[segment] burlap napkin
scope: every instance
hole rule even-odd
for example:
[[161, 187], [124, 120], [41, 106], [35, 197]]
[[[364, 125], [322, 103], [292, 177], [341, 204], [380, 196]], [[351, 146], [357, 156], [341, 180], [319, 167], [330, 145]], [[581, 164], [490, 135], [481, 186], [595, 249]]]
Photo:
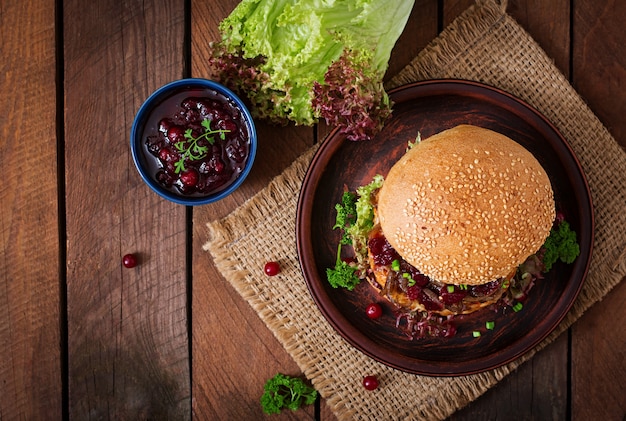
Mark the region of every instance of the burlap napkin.
[[[586, 174], [593, 198], [596, 224], [595, 247], [590, 271], [582, 292], [565, 319], [551, 335], [536, 348], [519, 359], [503, 367], [476, 375], [448, 378], [416, 376], [392, 369], [369, 358], [346, 343], [326, 321], [312, 300], [300, 271], [294, 241], [296, 205], [301, 182], [316, 148], [307, 151], [262, 191], [224, 219], [208, 224], [209, 238], [205, 246], [223, 275], [257, 312], [324, 398], [339, 419], [443, 419], [478, 397], [563, 332], [593, 304], [603, 298], [626, 274], [626, 214], [622, 211], [626, 198], [626, 154], [532, 38], [505, 12], [505, 4], [484, 0], [470, 8], [415, 58], [388, 86], [392, 87], [419, 80], [442, 78], [471, 79], [501, 88], [530, 103], [551, 120], [568, 140], [580, 160]], [[281, 275], [271, 278], [262, 275], [262, 263], [271, 258], [279, 259], [282, 267]], [[360, 384], [364, 373], [376, 374], [384, 385], [374, 393], [367, 392]]]

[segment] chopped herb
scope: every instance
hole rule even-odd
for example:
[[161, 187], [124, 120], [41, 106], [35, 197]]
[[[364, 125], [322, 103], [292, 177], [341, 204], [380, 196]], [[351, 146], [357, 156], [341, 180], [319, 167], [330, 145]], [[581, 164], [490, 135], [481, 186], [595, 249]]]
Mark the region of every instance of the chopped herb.
[[399, 260], [396, 259], [392, 261], [391, 266], [392, 269], [397, 272], [400, 271], [400, 264]]
[[512, 307], [515, 312], [518, 312], [522, 310], [523, 306], [524, 305], [520, 302], [518, 302]]
[[453, 285], [449, 285], [447, 286], [447, 290], [449, 293], [453, 293], [455, 291], [455, 287]]
[[476, 338], [481, 336], [481, 332], [479, 331], [473, 331], [472, 333], [473, 337], [475, 337]]
[[402, 273], [403, 278], [407, 279], [408, 286], [414, 286], [416, 283], [416, 281], [411, 277], [409, 273], [403, 272], [405, 273]]
[[493, 321], [487, 321], [486, 324], [486, 329], [491, 330], [493, 330], [495, 326], [495, 322]]
[[410, 141], [408, 142], [406, 152], [407, 152], [419, 143], [421, 142], [421, 134], [419, 131], [414, 141]]

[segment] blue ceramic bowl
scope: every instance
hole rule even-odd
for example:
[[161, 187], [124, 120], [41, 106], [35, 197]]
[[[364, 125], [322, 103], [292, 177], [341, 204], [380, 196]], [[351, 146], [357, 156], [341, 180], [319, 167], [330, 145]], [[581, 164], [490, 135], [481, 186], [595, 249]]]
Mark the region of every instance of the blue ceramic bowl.
[[[130, 139], [132, 156], [136, 167], [142, 178], [152, 190], [162, 197], [176, 203], [189, 206], [206, 204], [218, 201], [235, 191], [243, 182], [252, 168], [256, 154], [257, 144], [257, 135], [254, 123], [249, 111], [239, 97], [223, 85], [206, 79], [190, 78], [175, 81], [165, 85], [154, 92], [140, 107], [133, 122]], [[215, 134], [210, 137], [211, 145], [207, 144], [209, 137], [205, 137], [196, 144], [209, 152], [199, 152], [194, 141], [181, 135], [189, 127], [181, 119], [183, 115], [192, 115], [193, 112], [200, 116], [195, 122], [195, 138], [199, 139], [210, 130], [216, 130]], [[232, 111], [238, 124], [239, 130], [224, 130], [230, 127], [221, 126], [217, 115], [207, 103], [227, 104], [220, 108]], [[208, 162], [211, 154], [217, 149], [221, 150], [220, 154], [222, 162], [228, 168], [232, 168], [232, 174], [227, 181], [214, 181], [227, 173], [221, 172], [217, 175], [216, 164]], [[164, 128], [163, 118], [180, 124], [168, 123], [182, 128], [177, 138]], [[198, 177], [198, 188], [191, 184], [189, 175], [184, 179], [187, 184], [183, 183], [182, 174], [193, 166], [196, 173], [191, 179]], [[210, 129], [202, 127], [197, 123], [202, 119], [212, 119]], [[160, 151], [165, 148], [175, 153], [160, 155]], [[171, 170], [177, 165], [176, 174]], [[167, 161], [158, 157], [168, 157]], [[221, 137], [220, 128], [225, 134]]]

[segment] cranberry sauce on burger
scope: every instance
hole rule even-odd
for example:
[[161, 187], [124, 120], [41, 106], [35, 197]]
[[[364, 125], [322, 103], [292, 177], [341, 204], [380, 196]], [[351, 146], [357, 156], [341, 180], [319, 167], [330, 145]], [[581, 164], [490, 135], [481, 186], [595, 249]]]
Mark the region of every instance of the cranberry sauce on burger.
[[[490, 130], [470, 125], [462, 125], [441, 132], [411, 146], [407, 152], [390, 170], [386, 177], [377, 176], [371, 184], [357, 189], [356, 193], [345, 192], [342, 205], [337, 205], [337, 226], [344, 230], [343, 244], [351, 244], [354, 249], [355, 262], [338, 262], [337, 268], [328, 270], [329, 283], [334, 286], [354, 287], [359, 279], [365, 279], [397, 308], [399, 322], [404, 321], [410, 337], [435, 336], [452, 336], [456, 330], [451, 320], [456, 315], [472, 313], [502, 300], [511, 305], [527, 293], [533, 283], [545, 269], [542, 259], [544, 245], [554, 227], [556, 215], [553, 190], [546, 172], [531, 153], [508, 137]], [[350, 278], [353, 282], [341, 283]]]

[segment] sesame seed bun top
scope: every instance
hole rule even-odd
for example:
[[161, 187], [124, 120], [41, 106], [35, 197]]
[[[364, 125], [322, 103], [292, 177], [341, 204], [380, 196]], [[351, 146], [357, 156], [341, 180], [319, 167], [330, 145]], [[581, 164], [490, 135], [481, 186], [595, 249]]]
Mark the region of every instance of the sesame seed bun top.
[[549, 178], [535, 157], [523, 147], [504, 135], [475, 126], [461, 125], [439, 133], [415, 145], [391, 169], [380, 191], [378, 199], [378, 215], [382, 229], [389, 242], [404, 259], [432, 279], [449, 284], [483, 284], [507, 275], [542, 246], [549, 234], [555, 217], [554, 197]]

